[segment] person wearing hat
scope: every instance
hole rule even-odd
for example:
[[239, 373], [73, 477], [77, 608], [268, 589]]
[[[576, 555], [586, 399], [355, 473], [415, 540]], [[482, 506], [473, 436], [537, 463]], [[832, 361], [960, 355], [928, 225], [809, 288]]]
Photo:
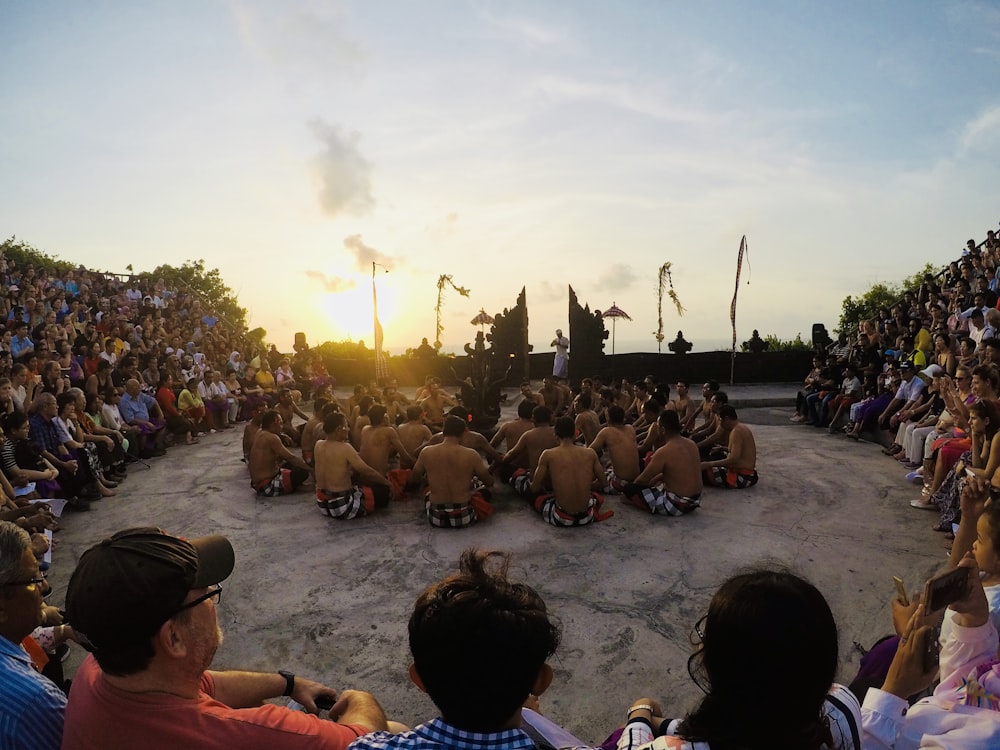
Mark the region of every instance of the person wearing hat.
[[[227, 538], [215, 535], [185, 541], [156, 528], [136, 528], [117, 533], [86, 551], [69, 581], [65, 610], [80, 642], [92, 651], [77, 670], [66, 714], [62, 750], [111, 750], [141, 747], [145, 750], [193, 750], [224, 747], [311, 748], [343, 749], [358, 736], [387, 727], [384, 713], [374, 696], [354, 689], [338, 693], [327, 686], [286, 673], [217, 672], [208, 670], [222, 637], [217, 618], [222, 583], [234, 569], [234, 551]], [[311, 714], [261, 702], [284, 695], [292, 697]], [[323, 699], [332, 704], [331, 714], [337, 721], [321, 720], [315, 713]]]
[[6, 750], [55, 750], [60, 747], [66, 698], [59, 688], [35, 669], [30, 655], [21, 645], [43, 621], [44, 596], [51, 590], [39, 570], [38, 562], [32, 551], [29, 533], [10, 522], [0, 520], [0, 746]]
[[878, 426], [883, 430], [896, 429], [898, 425], [898, 418], [893, 421], [898, 412], [906, 413], [921, 402], [927, 384], [924, 379], [916, 377], [916, 368], [910, 360], [903, 360], [898, 367], [902, 381], [893, 397], [878, 418]]

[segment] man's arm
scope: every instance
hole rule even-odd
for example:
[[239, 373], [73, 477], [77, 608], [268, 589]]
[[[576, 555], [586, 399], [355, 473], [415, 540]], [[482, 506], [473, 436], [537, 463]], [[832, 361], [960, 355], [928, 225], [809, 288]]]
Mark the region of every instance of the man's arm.
[[475, 476], [483, 482], [488, 487], [492, 487], [494, 483], [494, 478], [487, 465], [477, 452], [474, 457], [475, 471]]
[[598, 432], [594, 439], [588, 447], [592, 450], [599, 456], [601, 453], [606, 443], [606, 438], [607, 430], [612, 428], [605, 427]]
[[290, 452], [283, 444], [278, 436], [271, 433], [266, 433], [271, 436], [268, 441], [272, 442], [272, 450], [275, 454], [296, 467], [301, 468], [313, 473], [313, 468], [306, 464], [302, 458]]
[[389, 486], [388, 480], [380, 474], [364, 461], [353, 447], [347, 446], [351, 448], [348, 454], [348, 463], [353, 471], [357, 473], [360, 478], [368, 483]]
[[526, 448], [526, 437], [529, 433], [525, 432], [520, 437], [515, 445], [504, 454], [501, 460], [504, 463], [509, 463], [523, 453]]
[[634, 481], [636, 484], [648, 486], [652, 485], [656, 478], [662, 474], [662, 459], [654, 454], [643, 470]]
[[[360, 691], [346, 690], [338, 696], [336, 691], [320, 683], [296, 676], [291, 698], [313, 713], [318, 711], [315, 702], [316, 697], [326, 696], [336, 701], [330, 712], [339, 723], [361, 725], [372, 731], [387, 729], [385, 714], [373, 695]], [[287, 686], [286, 678], [278, 674], [235, 671], [209, 672], [215, 684], [215, 699], [233, 708], [246, 708], [258, 706], [265, 700], [282, 696]]]
[[545, 491], [548, 477], [548, 450], [541, 452], [538, 464], [532, 477], [530, 488], [532, 493], [540, 493]]
[[700, 467], [703, 469], [715, 467], [722, 467], [737, 466], [741, 465], [744, 451], [745, 451], [745, 440], [740, 432], [734, 430], [730, 437], [727, 454], [725, 458], [717, 460], [701, 462]]
[[396, 430], [390, 427], [390, 442], [392, 446], [396, 451], [402, 464], [414, 464], [414, 458], [410, 455], [401, 441]]
[[491, 447], [496, 448], [502, 443], [505, 438], [506, 432], [510, 423], [511, 422], [503, 423], [490, 441]]
[[418, 453], [418, 455], [411, 472], [411, 482], [415, 484], [420, 482], [424, 478], [426, 471], [424, 463], [424, 457], [422, 449]]

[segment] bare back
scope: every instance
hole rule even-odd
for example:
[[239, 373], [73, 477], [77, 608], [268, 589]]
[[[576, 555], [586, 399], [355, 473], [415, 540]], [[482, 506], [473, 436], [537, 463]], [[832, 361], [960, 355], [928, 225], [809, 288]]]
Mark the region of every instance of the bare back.
[[253, 440], [248, 463], [252, 482], [257, 483], [270, 479], [278, 472], [282, 465], [283, 461], [295, 458], [284, 446], [277, 435], [267, 430], [260, 429]]
[[524, 433], [510, 453], [515, 454], [514, 463], [533, 472], [537, 466], [542, 452], [546, 450], [557, 446], [559, 442], [551, 425], [543, 425], [532, 428]]
[[316, 487], [331, 492], [344, 492], [353, 486], [353, 469], [352, 464], [361, 460], [354, 448], [348, 442], [331, 439], [317, 441], [314, 448]]
[[477, 476], [488, 485], [492, 484], [492, 478], [485, 463], [476, 451], [461, 445], [454, 439], [447, 439], [441, 444], [426, 447], [421, 451], [414, 467], [414, 473], [417, 479], [425, 473], [430, 492], [430, 503], [435, 504], [467, 504], [472, 494], [472, 479]]
[[756, 447], [753, 435], [749, 428], [740, 421], [730, 431], [728, 446], [729, 450], [729, 457], [734, 460], [731, 465], [732, 469], [751, 471], [756, 468]]
[[584, 410], [579, 413], [575, 420], [575, 428], [582, 434], [585, 444], [588, 445], [593, 442], [600, 430], [600, 421], [597, 413], [592, 410]]
[[389, 470], [390, 456], [394, 453], [402, 453], [403, 446], [395, 429], [389, 425], [369, 426], [362, 428], [360, 453], [361, 459], [381, 475], [385, 476]]
[[654, 453], [636, 481], [643, 485], [652, 485], [659, 479], [665, 490], [686, 497], [693, 497], [701, 492], [703, 486], [700, 467], [700, 457], [698, 447], [692, 440], [676, 434], [667, 439], [666, 443]]
[[498, 447], [503, 443], [506, 450], [513, 448], [522, 435], [533, 427], [533, 423], [527, 419], [519, 418], [502, 424], [490, 442], [493, 447]]
[[532, 491], [539, 491], [546, 482], [551, 487], [558, 506], [568, 513], [580, 513], [586, 511], [591, 502], [593, 481], [604, 482], [604, 473], [596, 454], [593, 450], [572, 444], [568, 439], [556, 447], [545, 450], [541, 455], [532, 485]]
[[416, 455], [418, 449], [428, 441], [432, 436], [432, 432], [426, 425], [421, 422], [407, 422], [396, 428], [401, 443], [410, 456]]
[[595, 450], [607, 449], [615, 475], [619, 479], [625, 481], [632, 481], [640, 474], [639, 456], [635, 432], [631, 425], [609, 425], [600, 431], [590, 447]]

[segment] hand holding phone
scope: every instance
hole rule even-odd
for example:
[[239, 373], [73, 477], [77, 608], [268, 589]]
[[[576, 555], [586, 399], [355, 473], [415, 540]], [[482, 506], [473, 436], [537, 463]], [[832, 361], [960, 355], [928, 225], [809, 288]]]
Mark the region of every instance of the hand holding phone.
[[968, 591], [969, 577], [969, 569], [965, 567], [959, 567], [928, 580], [925, 585], [922, 601], [928, 614], [943, 610], [952, 603], [965, 597]]

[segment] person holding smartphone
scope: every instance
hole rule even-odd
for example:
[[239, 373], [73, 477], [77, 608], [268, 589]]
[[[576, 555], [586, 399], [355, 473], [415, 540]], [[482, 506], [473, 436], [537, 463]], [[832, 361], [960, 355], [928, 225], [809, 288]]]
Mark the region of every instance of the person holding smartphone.
[[953, 618], [954, 630], [941, 645], [940, 658], [941, 681], [932, 695], [909, 706], [906, 698], [929, 687], [938, 673], [938, 664], [926, 662], [928, 650], [933, 644], [936, 632], [925, 620], [925, 606], [921, 603], [910, 617], [902, 633], [899, 646], [882, 687], [868, 689], [862, 707], [863, 747], [868, 748], [929, 748], [933, 747], [992, 748], [1000, 746], [1000, 713], [996, 709], [996, 696], [1000, 695], [1000, 673], [996, 661], [998, 642], [997, 631], [989, 617], [989, 607], [975, 557], [968, 552], [958, 565], [968, 571], [966, 591], [962, 597], [950, 604], [948, 613]]

